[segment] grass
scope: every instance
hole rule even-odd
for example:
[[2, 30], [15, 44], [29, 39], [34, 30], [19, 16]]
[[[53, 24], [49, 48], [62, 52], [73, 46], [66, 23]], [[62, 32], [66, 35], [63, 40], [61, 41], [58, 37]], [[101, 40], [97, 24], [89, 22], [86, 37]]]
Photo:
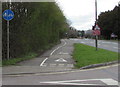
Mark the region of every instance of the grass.
[[89, 65], [94, 64], [96, 64], [108, 62], [118, 60], [118, 53], [116, 52], [114, 52], [102, 49], [99, 48], [97, 52], [95, 49], [95, 47], [90, 46], [82, 44], [74, 44], [75, 50], [74, 48], [73, 57], [76, 62], [75, 67], [78, 68]]
[[14, 65], [19, 62], [26, 60], [31, 59], [37, 56], [37, 54], [35, 53], [29, 53], [29, 54], [25, 56], [22, 58], [16, 58], [7, 60], [3, 60], [2, 62], [2, 66]]

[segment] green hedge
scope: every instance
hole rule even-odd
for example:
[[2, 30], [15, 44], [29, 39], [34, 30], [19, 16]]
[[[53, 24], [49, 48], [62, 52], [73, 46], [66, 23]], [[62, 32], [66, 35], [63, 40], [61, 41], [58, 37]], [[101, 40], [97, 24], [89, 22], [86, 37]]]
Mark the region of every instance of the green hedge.
[[[59, 42], [61, 37], [63, 36], [65, 31], [67, 30], [68, 26], [67, 22], [66, 24], [66, 19], [62, 12], [55, 2], [36, 2], [38, 3], [32, 2], [24, 2], [20, 3], [14, 2], [10, 5], [13, 7], [12, 9], [15, 14], [15, 15], [14, 19], [10, 21], [10, 57], [13, 58], [18, 58], [22, 56], [26, 55], [30, 53], [39, 53]], [[2, 20], [3, 26], [3, 60], [6, 59], [7, 49], [6, 50], [7, 44], [6, 46], [7, 38], [6, 40], [7, 34], [7, 22], [4, 20]], [[6, 9], [8, 8], [6, 7], [8, 3], [3, 3], [3, 11]]]

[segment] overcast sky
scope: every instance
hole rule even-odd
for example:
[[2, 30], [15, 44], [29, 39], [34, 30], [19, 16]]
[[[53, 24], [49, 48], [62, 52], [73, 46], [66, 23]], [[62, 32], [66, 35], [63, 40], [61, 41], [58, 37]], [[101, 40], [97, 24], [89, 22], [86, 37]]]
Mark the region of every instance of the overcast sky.
[[[60, 7], [63, 11], [63, 12], [67, 19], [69, 19], [71, 22], [72, 24], [70, 25], [74, 27], [78, 30], [87, 30], [92, 28], [92, 25], [94, 25], [95, 19], [95, 0], [57, 0], [58, 3]], [[109, 10], [113, 10], [113, 9], [117, 4], [118, 6], [118, 3], [120, 0], [97, 0], [98, 6], [98, 15], [102, 12], [108, 11]]]

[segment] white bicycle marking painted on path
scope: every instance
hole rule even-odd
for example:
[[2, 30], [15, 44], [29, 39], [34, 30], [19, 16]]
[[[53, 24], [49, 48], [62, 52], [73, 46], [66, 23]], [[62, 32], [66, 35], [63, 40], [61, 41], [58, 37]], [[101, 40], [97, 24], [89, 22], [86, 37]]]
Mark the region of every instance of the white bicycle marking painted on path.
[[68, 62], [64, 59], [62, 58], [58, 58], [60, 59], [55, 60], [55, 62]]
[[[60, 46], [54, 50], [50, 53], [50, 56], [53, 55], [54, 52], [67, 44], [63, 39], [64, 43], [62, 46]], [[47, 60], [49, 58], [45, 58], [47, 59], [44, 59], [40, 65], [40, 66], [44, 66], [44, 64]]]

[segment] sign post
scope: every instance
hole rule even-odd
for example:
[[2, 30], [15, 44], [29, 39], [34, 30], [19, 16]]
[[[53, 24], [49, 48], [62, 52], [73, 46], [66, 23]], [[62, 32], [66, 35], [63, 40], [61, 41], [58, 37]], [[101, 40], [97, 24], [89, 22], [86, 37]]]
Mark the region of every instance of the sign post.
[[93, 35], [95, 35], [95, 40], [96, 52], [98, 49], [98, 35], [100, 35], [100, 26], [99, 28], [98, 24], [96, 24], [93, 31]]
[[95, 21], [96, 19], [95, 24], [93, 34], [94, 36], [95, 34], [95, 40], [96, 52], [98, 49], [98, 40], [97, 42], [98, 38], [98, 35], [100, 35], [100, 29], [97, 23], [97, 0], [95, 0]]
[[7, 58], [9, 61], [10, 54], [10, 50], [9, 52], [10, 47], [9, 40], [10, 39], [9, 36], [9, 21], [13, 19], [14, 18], [14, 14], [13, 11], [12, 11], [8, 9], [4, 11], [2, 16], [3, 16], [4, 19], [7, 20]]

